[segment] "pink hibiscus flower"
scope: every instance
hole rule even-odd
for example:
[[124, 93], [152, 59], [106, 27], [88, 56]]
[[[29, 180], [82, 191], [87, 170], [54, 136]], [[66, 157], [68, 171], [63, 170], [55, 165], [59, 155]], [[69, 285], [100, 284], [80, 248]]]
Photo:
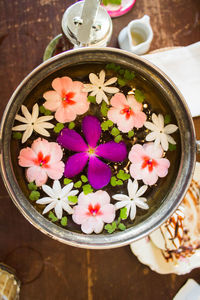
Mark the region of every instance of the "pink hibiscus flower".
[[74, 207], [74, 212], [72, 216], [73, 221], [77, 224], [81, 225], [81, 230], [87, 234], [91, 234], [92, 232], [99, 233], [103, 230], [104, 223], [112, 223], [115, 218], [115, 206], [112, 204], [110, 204], [110, 197], [107, 192], [100, 190], [96, 192], [86, 195], [82, 192], [78, 198], [78, 205]]
[[76, 116], [83, 114], [89, 109], [89, 103], [87, 99], [87, 92], [83, 92], [82, 90], [84, 87], [83, 83], [78, 81], [74, 81], [70, 78], [65, 76], [66, 77], [57, 78], [52, 81], [52, 86], [54, 90], [48, 91], [42, 94], [46, 101], [44, 104], [45, 108], [51, 111], [55, 111], [55, 119], [59, 122], [63, 123], [68, 122], [75, 120]]
[[61, 148], [57, 143], [53, 142], [49, 142], [44, 139], [39, 138], [33, 142], [31, 148], [29, 147], [25, 148], [20, 151], [19, 157], [19, 165], [23, 167], [27, 167], [26, 173], [27, 181], [31, 182], [35, 181], [36, 186], [40, 186], [46, 183], [48, 177], [54, 180], [58, 180], [62, 177], [64, 170], [64, 164], [61, 160], [63, 156], [63, 153]]
[[143, 145], [143, 146], [139, 144], [134, 145], [129, 153], [129, 159], [132, 163], [130, 167], [130, 173], [133, 178], [139, 180], [143, 180], [144, 183], [148, 185], [152, 185], [156, 183], [158, 179], [158, 177], [165, 177], [168, 173], [168, 169], [170, 165], [170, 163], [168, 159], [164, 158], [162, 158], [163, 154], [163, 150], [161, 146], [160, 145], [156, 146], [152, 143], [147, 143]]
[[121, 93], [117, 93], [112, 97], [110, 102], [112, 106], [108, 112], [108, 117], [112, 122], [117, 124], [120, 131], [124, 132], [124, 133], [128, 132], [134, 128], [132, 127], [140, 128], [143, 126], [146, 120], [146, 115], [142, 110], [142, 104], [136, 101], [134, 95], [128, 95], [127, 98]]

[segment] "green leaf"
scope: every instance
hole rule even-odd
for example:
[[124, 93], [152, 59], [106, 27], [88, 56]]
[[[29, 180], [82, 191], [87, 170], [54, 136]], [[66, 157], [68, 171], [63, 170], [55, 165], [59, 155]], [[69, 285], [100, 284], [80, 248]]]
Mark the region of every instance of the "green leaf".
[[115, 137], [114, 141], [117, 143], [119, 143], [122, 139], [122, 135], [119, 135]]
[[145, 98], [144, 94], [141, 90], [137, 89], [135, 91], [135, 97], [138, 102], [142, 103], [143, 102]]
[[65, 227], [66, 225], [67, 227], [67, 217], [65, 215], [63, 218], [62, 216], [61, 222], [60, 220], [61, 225]]
[[119, 170], [118, 175], [117, 173], [117, 178], [118, 178], [124, 181], [130, 178], [130, 175], [128, 174], [123, 170]]
[[169, 151], [173, 151], [176, 150], [176, 145], [170, 144], [169, 142], [169, 149], [168, 147]]
[[17, 140], [20, 140], [22, 137], [22, 133], [20, 132], [13, 132], [13, 138]]
[[49, 110], [45, 109], [44, 115], [47, 116], [51, 115], [53, 113]]
[[128, 208], [124, 207], [120, 209], [120, 218], [123, 220], [127, 219], [128, 215], [127, 217], [127, 209]]
[[[116, 66], [114, 63], [110, 63], [106, 65], [106, 69], [109, 70], [115, 70]], [[109, 0], [106, 1], [108, 2]]]
[[126, 81], [120, 78], [118, 78], [118, 81], [117, 81], [120, 86], [122, 87], [126, 85]]
[[96, 97], [94, 96], [88, 96], [88, 98], [87, 98], [90, 103], [94, 103], [95, 105], [96, 101]]
[[80, 180], [78, 181], [74, 184], [75, 189], [76, 188], [80, 188], [82, 186], [82, 182]]
[[120, 75], [124, 75], [125, 71], [124, 69], [120, 69], [119, 72]]
[[73, 129], [75, 127], [75, 123], [74, 122], [70, 122], [68, 126], [69, 129]]
[[123, 231], [127, 228], [126, 227], [123, 223], [120, 223], [118, 226], [118, 230], [119, 228], [122, 232]]
[[46, 109], [45, 108], [42, 104], [39, 108], [40, 113], [44, 114]]
[[83, 188], [84, 195], [85, 194], [86, 195], [93, 192], [93, 190], [90, 184], [85, 184], [87, 185], [83, 185], [82, 189]]
[[107, 123], [108, 127], [112, 127], [113, 126], [113, 122], [110, 120], [108, 120]]
[[134, 136], [134, 131], [132, 130], [128, 132], [128, 137], [130, 138]]
[[107, 111], [108, 113], [109, 108], [104, 100], [103, 102], [102, 100], [101, 109], [101, 113], [105, 118], [107, 115]]
[[116, 186], [118, 184], [116, 182], [117, 180], [115, 176], [112, 176], [110, 182], [112, 186]]
[[116, 183], [116, 185], [123, 185], [123, 181], [121, 180], [117, 180]]
[[72, 180], [68, 178], [64, 178], [64, 181], [63, 181], [65, 185], [70, 184], [68, 183], [72, 182]]
[[112, 224], [106, 224], [104, 228], [109, 232], [107, 233], [111, 233], [110, 234], [114, 232], [115, 231], [117, 227], [116, 222], [112, 222]]
[[76, 204], [78, 201], [78, 197], [76, 196], [68, 196], [68, 201]]
[[35, 191], [38, 189], [37, 188], [37, 186], [33, 183], [35, 182], [30, 182], [28, 185], [28, 189], [32, 191], [36, 190]]
[[56, 222], [58, 219], [52, 211], [50, 211], [48, 215], [48, 217], [52, 222]]
[[107, 121], [105, 121], [101, 123], [101, 127], [103, 131], [104, 131], [108, 130], [108, 126]]
[[168, 113], [166, 116], [165, 114], [164, 123], [165, 125], [169, 124], [171, 121], [171, 117]]
[[88, 182], [88, 178], [84, 175], [81, 175], [81, 179], [83, 183], [84, 183]]
[[111, 133], [113, 136], [117, 136], [120, 132], [118, 128], [114, 127], [113, 127], [111, 131]]
[[59, 133], [64, 127], [64, 124], [62, 123], [57, 123], [54, 128], [55, 129], [53, 129], [55, 133]]
[[40, 193], [37, 191], [34, 190], [30, 193], [29, 198], [31, 201], [35, 201], [39, 199], [40, 197]]
[[128, 80], [132, 80], [135, 76], [134, 72], [128, 71], [130, 70], [125, 70], [124, 77], [124, 79], [130, 81]]

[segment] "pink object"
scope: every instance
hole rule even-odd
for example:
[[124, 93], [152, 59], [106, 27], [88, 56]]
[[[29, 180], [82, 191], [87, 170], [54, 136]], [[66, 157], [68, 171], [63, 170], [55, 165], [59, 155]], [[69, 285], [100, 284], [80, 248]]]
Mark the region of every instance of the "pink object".
[[110, 203], [110, 197], [107, 192], [100, 190], [96, 192], [86, 195], [82, 192], [78, 198], [78, 205], [74, 207], [74, 212], [72, 216], [73, 221], [77, 224], [81, 225], [81, 230], [87, 234], [91, 234], [92, 232], [99, 233], [103, 230], [104, 223], [110, 223], [114, 221], [115, 217], [115, 209], [114, 205]]
[[112, 106], [108, 112], [108, 117], [112, 122], [117, 124], [120, 131], [124, 132], [124, 133], [128, 132], [134, 128], [134, 127], [139, 128], [141, 128], [144, 124], [146, 120], [146, 115], [142, 110], [142, 104], [136, 101], [134, 95], [128, 95], [127, 98], [121, 93], [116, 93], [111, 99], [110, 103]]
[[51, 111], [55, 111], [55, 117], [57, 121], [62, 123], [69, 122], [75, 120], [76, 116], [84, 114], [89, 108], [89, 103], [87, 100], [87, 92], [81, 92], [84, 87], [83, 83], [78, 81], [74, 81], [70, 78], [65, 76], [66, 77], [57, 78], [53, 80], [52, 84], [53, 90], [45, 92], [43, 95], [46, 101], [44, 104], [45, 108]]
[[115, 18], [113, 17], [118, 17], [125, 14], [130, 11], [130, 10], [133, 6], [135, 4], [136, 0], [122, 0], [122, 1], [121, 5], [116, 5], [110, 4], [103, 7], [107, 10], [107, 11], [110, 16], [110, 17]]
[[156, 146], [152, 143], [147, 143], [143, 145], [144, 146], [138, 144], [134, 145], [129, 153], [129, 159], [132, 163], [130, 167], [130, 173], [133, 178], [139, 180], [143, 180], [144, 183], [148, 185], [154, 185], [157, 181], [159, 176], [160, 177], [165, 177], [168, 173], [168, 169], [170, 165], [170, 163], [168, 159], [164, 158], [162, 158], [163, 153], [163, 149], [160, 145]]
[[22, 167], [27, 167], [26, 176], [29, 182], [35, 181], [35, 184], [38, 186], [44, 185], [49, 177], [54, 180], [60, 179], [62, 177], [64, 170], [64, 164], [61, 160], [63, 156], [63, 153], [61, 148], [57, 143], [53, 142], [49, 142], [44, 139], [39, 138], [33, 142], [31, 148], [29, 147], [25, 148], [20, 151], [19, 157], [19, 165]]

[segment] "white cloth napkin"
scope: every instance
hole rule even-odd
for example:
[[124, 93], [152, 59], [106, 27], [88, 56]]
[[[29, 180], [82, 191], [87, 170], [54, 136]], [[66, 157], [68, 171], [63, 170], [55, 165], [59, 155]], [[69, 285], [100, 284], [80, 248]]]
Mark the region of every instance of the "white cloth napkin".
[[196, 281], [192, 279], [188, 279], [188, 281], [186, 283], [179, 291], [173, 299], [174, 300], [200, 300], [200, 286]]
[[188, 105], [190, 110], [193, 117], [200, 115], [200, 42], [184, 47], [175, 48], [170, 50], [165, 51], [151, 54], [143, 55], [143, 57], [151, 62], [161, 69], [162, 71], [166, 73], [175, 84], [178, 88], [184, 97]]

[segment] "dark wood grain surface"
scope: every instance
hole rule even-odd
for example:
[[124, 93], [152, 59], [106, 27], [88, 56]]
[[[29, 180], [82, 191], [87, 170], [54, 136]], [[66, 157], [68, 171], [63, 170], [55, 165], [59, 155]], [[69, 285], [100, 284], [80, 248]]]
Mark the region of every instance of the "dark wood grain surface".
[[[129, 246], [111, 250], [87, 250], [70, 247], [53, 240], [36, 230], [19, 212], [12, 202], [0, 179], [0, 260], [16, 268], [18, 275], [22, 281], [21, 295], [20, 300], [59, 300], [72, 299], [76, 300], [131, 299], [155, 299], [170, 300], [189, 277], [200, 282], [200, 269], [195, 269], [189, 274], [184, 276], [170, 275], [160, 275], [152, 271], [146, 266], [141, 264], [131, 252]], [[35, 67], [41, 63], [44, 50], [46, 46], [52, 38], [61, 32], [60, 25], [62, 16], [66, 8], [75, 1], [51, 0], [0, 0], [0, 112], [1, 116], [11, 94], [23, 78]], [[139, 18], [146, 14], [150, 16], [154, 34], [154, 38], [150, 50], [166, 47], [177, 46], [184, 46], [198, 41], [200, 37], [200, 5], [199, 0], [137, 0], [135, 5], [129, 13], [113, 20], [114, 30], [110, 45], [118, 48], [117, 37], [121, 29], [133, 19]], [[195, 118], [195, 125], [198, 139], [200, 137], [200, 118]]]

